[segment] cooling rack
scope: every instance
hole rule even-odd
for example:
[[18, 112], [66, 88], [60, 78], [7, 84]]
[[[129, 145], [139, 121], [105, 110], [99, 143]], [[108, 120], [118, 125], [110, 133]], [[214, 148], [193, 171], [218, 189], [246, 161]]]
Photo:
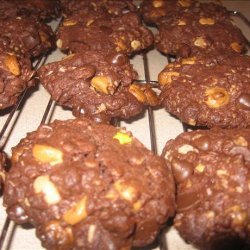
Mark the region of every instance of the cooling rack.
[[[66, 119], [73, 118], [70, 111], [61, 109], [63, 108], [57, 106], [44, 89], [40, 86], [38, 91], [25, 90], [19, 100], [17, 104], [13, 107], [8, 115], [4, 115], [0, 117], [0, 147], [9, 153], [12, 146], [16, 145], [21, 138], [24, 137], [27, 132], [35, 130], [39, 124], [44, 124], [56, 119]], [[168, 140], [177, 136], [178, 134], [191, 128], [185, 124], [183, 124], [161, 109], [156, 110], [149, 107], [143, 116], [127, 121], [114, 120], [113, 124], [117, 126], [123, 126], [132, 131], [135, 137], [136, 137], [156, 154], [160, 154], [163, 147]], [[42, 249], [39, 242], [35, 237], [34, 230], [27, 228], [23, 229], [10, 221], [4, 212], [4, 208], [0, 207], [0, 234], [0, 250], [33, 250]], [[132, 61], [133, 65], [139, 74], [139, 83], [149, 83], [153, 85], [157, 84], [157, 76], [167, 63], [165, 57], [155, 50], [145, 54], [136, 56]], [[144, 248], [147, 250], [156, 248], [162, 250], [190, 250], [195, 248], [185, 244], [178, 236], [175, 230], [166, 228], [159, 236], [155, 244], [148, 248]], [[58, 51], [50, 55], [45, 55], [35, 62], [34, 68], [37, 69], [46, 62], [58, 60], [64, 56]], [[249, 27], [250, 25], [248, 19], [240, 11], [231, 11], [231, 15], [240, 19], [239, 27], [242, 28], [243, 23]], [[167, 238], [165, 235], [166, 231], [169, 231]], [[246, 1], [238, 1], [239, 4]], [[248, 9], [250, 12], [250, 3]], [[52, 25], [58, 25], [58, 22]], [[30, 102], [29, 99], [35, 100]], [[245, 35], [248, 36], [245, 31]]]

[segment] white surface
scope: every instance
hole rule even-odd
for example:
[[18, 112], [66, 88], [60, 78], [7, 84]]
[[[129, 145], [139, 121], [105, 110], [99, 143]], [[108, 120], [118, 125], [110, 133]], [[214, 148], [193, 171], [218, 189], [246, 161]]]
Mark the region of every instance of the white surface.
[[[25, 137], [27, 132], [35, 130], [40, 123], [48, 102], [49, 100], [49, 96], [42, 86], [39, 86], [38, 90], [32, 92], [31, 96], [27, 99], [18, 119], [4, 149], [10, 156], [11, 148], [19, 142], [21, 138]], [[160, 154], [167, 140], [174, 138], [180, 133], [182, 132], [182, 125], [178, 120], [172, 117], [163, 109], [159, 109], [154, 112], [156, 130], [157, 148]], [[8, 233], [8, 237], [12, 236], [12, 240], [9, 245], [7, 239], [4, 249], [21, 250], [38, 250], [43, 249], [40, 244], [39, 240], [35, 238], [35, 233], [33, 229], [24, 229], [18, 226], [14, 228], [12, 224]], [[141, 118], [128, 123], [122, 122], [121, 125], [132, 131], [135, 137], [142, 141], [150, 149], [150, 138], [147, 112]], [[148, 54], [149, 60], [150, 74], [151, 80], [157, 80], [158, 73], [162, 70], [166, 63], [166, 58], [156, 51], [152, 51]], [[168, 229], [167, 235], [168, 249], [171, 250], [189, 250], [194, 249], [193, 247], [184, 243], [173, 229]], [[250, 15], [250, 1], [244, 0], [246, 1], [223, 1], [224, 5], [233, 10], [240, 10], [248, 19]], [[51, 120], [58, 119], [65, 120], [73, 117], [70, 112], [56, 106]], [[144, 79], [143, 63], [142, 56], [136, 56], [132, 61], [132, 62], [139, 73], [140, 79]], [[236, 19], [236, 23], [242, 28], [244, 34], [250, 41], [250, 35], [249, 28], [243, 23], [240, 20]], [[63, 56], [58, 50], [49, 57], [48, 62], [59, 60]], [[0, 207], [0, 232], [3, 225], [6, 215], [3, 207]], [[8, 115], [0, 116], [0, 128], [2, 127]]]

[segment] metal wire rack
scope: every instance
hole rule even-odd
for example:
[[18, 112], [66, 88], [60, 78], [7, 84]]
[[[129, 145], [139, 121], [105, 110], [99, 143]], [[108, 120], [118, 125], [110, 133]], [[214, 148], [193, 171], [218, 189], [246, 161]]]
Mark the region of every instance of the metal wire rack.
[[[3, 149], [5, 145], [8, 140], [9, 136], [12, 132], [17, 120], [19, 119], [20, 113], [20, 109], [22, 105], [25, 100], [27, 93], [27, 88], [20, 97], [18, 102], [12, 109], [7, 118], [0, 132], [0, 140], [1, 144], [0, 148]], [[0, 250], [2, 250], [4, 245], [8, 245], [6, 249], [10, 249], [9, 247], [11, 244], [13, 234], [16, 229], [16, 224], [12, 223], [8, 217], [6, 216], [1, 233], [0, 238]], [[156, 133], [155, 126], [154, 112], [153, 108], [149, 107], [147, 109], [148, 119], [148, 123], [150, 134], [151, 150], [156, 154], [158, 153], [157, 150]], [[148, 57], [145, 52], [142, 57], [143, 61], [144, 75], [144, 79], [137, 80], [138, 83], [149, 83], [153, 87], [157, 88], [157, 81], [150, 79], [150, 74], [148, 61]], [[56, 106], [56, 103], [50, 98], [44, 111], [40, 124], [45, 124], [50, 122], [53, 113]], [[162, 231], [159, 235], [156, 243], [161, 250], [168, 250], [168, 246], [164, 231]], [[231, 15], [238, 17], [250, 27], [250, 23], [246, 17], [241, 13], [237, 11], [230, 11]], [[43, 56], [35, 63], [34, 68], [36, 70], [45, 63], [48, 58], [48, 54]], [[183, 123], [182, 122], [183, 131], [188, 131], [191, 127]], [[114, 119], [112, 122], [113, 125], [118, 126], [120, 125], [120, 121], [118, 119]], [[10, 237], [8, 240], [11, 242], [6, 242], [6, 237], [7, 233], [10, 233]]]

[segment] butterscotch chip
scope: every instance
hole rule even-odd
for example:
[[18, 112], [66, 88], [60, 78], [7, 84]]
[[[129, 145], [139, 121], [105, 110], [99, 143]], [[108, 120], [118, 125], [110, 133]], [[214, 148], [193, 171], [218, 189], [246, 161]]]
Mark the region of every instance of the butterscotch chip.
[[249, 83], [250, 79], [249, 73], [250, 67], [250, 56], [232, 55], [227, 56], [209, 57], [201, 56], [194, 58], [179, 59], [163, 70], [159, 75], [159, 82], [161, 89], [160, 99], [162, 104], [168, 112], [176, 116], [182, 121], [190, 125], [204, 126], [211, 127], [217, 126], [222, 127], [248, 127], [250, 124], [250, 87]]
[[[250, 129], [221, 129], [218, 128], [209, 130], [199, 130], [183, 133], [175, 139], [168, 142], [165, 147], [162, 155], [167, 161], [171, 167], [177, 184], [177, 213], [174, 221], [174, 225], [184, 239], [198, 248], [196, 249], [248, 249], [250, 246], [250, 237], [249, 233], [250, 219], [250, 198], [249, 180], [250, 172]], [[178, 150], [188, 144], [194, 149], [186, 154], [181, 154]], [[240, 140], [245, 142], [241, 145], [237, 144]]]
[[31, 69], [31, 63], [29, 57], [21, 57], [17, 58], [17, 56], [13, 53], [7, 53], [0, 47], [0, 79], [1, 77], [0, 84], [0, 110], [15, 105], [18, 100], [18, 98], [25, 89], [34, 83], [29, 81], [33, 74], [33, 72]]
[[[19, 155], [12, 163], [11, 168], [6, 177], [4, 193], [4, 201], [9, 217], [16, 222], [21, 224], [29, 222], [36, 228], [36, 234], [46, 249], [110, 249], [110, 245], [114, 249], [130, 249], [134, 247], [142, 247], [153, 242], [159, 231], [164, 225], [169, 216], [173, 216], [175, 208], [175, 187], [171, 171], [167, 167], [163, 158], [155, 155], [147, 149], [128, 131], [108, 125], [101, 125], [84, 118], [62, 121], [56, 121], [48, 125], [41, 125], [37, 131], [28, 134], [13, 150], [13, 155]], [[52, 152], [53, 157], [60, 151], [63, 156], [63, 162], [54, 165], [48, 164], [48, 151]], [[39, 151], [47, 150], [38, 156], [38, 161], [34, 154], [34, 148]], [[154, 225], [149, 227], [144, 225]]]
[[[65, 23], [58, 30], [57, 39], [61, 42], [59, 48], [64, 51], [81, 52], [85, 50], [114, 51], [121, 52], [130, 55], [141, 51], [150, 47], [153, 42], [153, 35], [151, 31], [145, 27], [143, 25], [137, 14], [130, 12], [118, 17], [113, 17], [104, 11], [100, 12], [90, 11], [84, 9], [76, 12], [63, 22]], [[75, 25], [65, 25], [65, 24], [72, 23]]]
[[[84, 116], [92, 118], [99, 122], [108, 122], [113, 117], [120, 117], [126, 119], [141, 113], [146, 105], [150, 105], [154, 102], [153, 93], [151, 97], [148, 89], [146, 93], [138, 87], [134, 91], [132, 83], [137, 78], [137, 74], [130, 63], [128, 57], [121, 53], [109, 53], [93, 51], [85, 51], [68, 57], [64, 60], [58, 62], [54, 62], [41, 67], [38, 72], [41, 82], [49, 92], [54, 100], [61, 105], [71, 108], [75, 116]], [[143, 96], [143, 100], [139, 97]]]
[[213, 54], [214, 55], [233, 53], [242, 53], [246, 51], [247, 41], [239, 29], [232, 24], [228, 11], [220, 5], [212, 3], [200, 3], [193, 7], [191, 7], [186, 11], [179, 12], [178, 15], [171, 15], [161, 19], [157, 23], [160, 32], [156, 36], [156, 46], [161, 52], [179, 57], [187, 57], [206, 54], [209, 56]]

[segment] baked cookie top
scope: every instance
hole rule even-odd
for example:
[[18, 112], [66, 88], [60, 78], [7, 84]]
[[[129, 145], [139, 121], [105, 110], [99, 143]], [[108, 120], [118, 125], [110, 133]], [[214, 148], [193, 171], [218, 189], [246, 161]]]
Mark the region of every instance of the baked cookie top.
[[190, 125], [198, 125], [210, 127], [218, 126], [223, 127], [248, 127], [250, 123], [250, 56], [229, 55], [228, 56], [212, 57], [197, 57], [181, 59], [167, 65], [165, 69], [159, 74], [159, 81], [162, 91], [160, 97], [162, 105], [172, 114], [176, 116], [182, 121]]
[[4, 47], [5, 49], [14, 51], [17, 54], [24, 54], [31, 57], [36, 57], [46, 52], [54, 47], [54, 35], [51, 28], [47, 25], [39, 22], [29, 17], [28, 18], [24, 17], [18, 17], [16, 18], [9, 18], [0, 20], [0, 28], [1, 32], [0, 37], [0, 47]]
[[133, 13], [128, 13], [120, 17], [112, 17], [109, 15], [101, 14], [100, 18], [96, 18], [96, 13], [90, 12], [85, 18], [79, 17], [78, 13], [65, 20], [59, 30], [57, 36], [57, 47], [64, 51], [79, 52], [86, 50], [113, 51], [126, 53], [127, 54], [133, 54], [150, 47], [153, 43], [154, 39], [151, 31], [142, 25], [141, 21], [137, 14]]
[[154, 105], [158, 104], [158, 98], [150, 88], [145, 85], [140, 86], [132, 83], [137, 77], [137, 73], [135, 72], [126, 55], [119, 53], [113, 53], [109, 54], [93, 51], [85, 51], [82, 53], [70, 55], [63, 60], [58, 62], [54, 62], [41, 67], [37, 72], [42, 83], [52, 96], [55, 101], [62, 105], [73, 109], [73, 113], [77, 116], [86, 116], [99, 121], [108, 121], [113, 117], [128, 118], [142, 112], [144, 104], [149, 104]]
[[108, 12], [110, 15], [115, 16], [119, 16], [129, 12], [136, 12], [137, 10], [136, 6], [135, 6], [131, 0], [86, 0], [82, 1], [76, 0], [61, 0], [61, 4], [63, 11], [64, 15], [68, 16], [72, 15], [75, 11], [86, 9], [91, 9], [95, 11], [96, 12], [104, 10]]
[[41, 125], [36, 132], [29, 133], [13, 150], [11, 171], [7, 174], [4, 193], [4, 203], [11, 219], [18, 223], [30, 222], [36, 227], [38, 236], [42, 241], [43, 246], [48, 249], [129, 249], [133, 246], [143, 246], [153, 241], [168, 217], [173, 215], [175, 206], [174, 193], [174, 185], [171, 173], [166, 166], [163, 158], [156, 156], [142, 145], [132, 134], [124, 129], [106, 125], [101, 125], [86, 119], [78, 119], [65, 121], [56, 121], [48, 125]]
[[174, 225], [185, 240], [199, 247], [199, 249], [249, 249], [241, 246], [250, 246], [250, 155], [250, 129], [221, 129], [217, 128], [209, 130], [200, 130], [183, 133], [174, 140], [169, 141], [166, 145], [162, 155], [165, 157], [172, 169], [175, 180], [177, 184], [177, 213], [174, 221]]
[[0, 48], [0, 110], [9, 107], [13, 105], [17, 102], [18, 98], [25, 88], [33, 85], [33, 81], [30, 80], [34, 72], [32, 72], [30, 59], [27, 57], [17, 57], [14, 53], [10, 53], [4, 52], [4, 50]]
[[153, 25], [151, 24], [156, 25], [161, 18], [173, 15], [175, 15], [182, 11], [186, 11], [189, 8], [195, 5], [196, 1], [197, 0], [149, 0], [145, 0], [141, 3], [140, 10], [144, 20], [147, 24]]
[[12, 1], [5, 0], [1, 0], [0, 11], [0, 19], [22, 17], [30, 17], [41, 20], [49, 20], [53, 18], [57, 18], [59, 16], [60, 10], [60, 2], [56, 0], [10, 0]]
[[232, 22], [227, 12], [224, 7], [211, 3], [204, 3], [192, 8], [187, 11], [161, 19], [158, 24], [159, 28], [159, 34], [156, 35], [156, 46], [161, 52], [179, 57], [184, 57], [207, 54], [208, 55], [212, 55], [232, 53], [241, 53], [245, 52], [247, 43], [245, 38], [239, 29]]

